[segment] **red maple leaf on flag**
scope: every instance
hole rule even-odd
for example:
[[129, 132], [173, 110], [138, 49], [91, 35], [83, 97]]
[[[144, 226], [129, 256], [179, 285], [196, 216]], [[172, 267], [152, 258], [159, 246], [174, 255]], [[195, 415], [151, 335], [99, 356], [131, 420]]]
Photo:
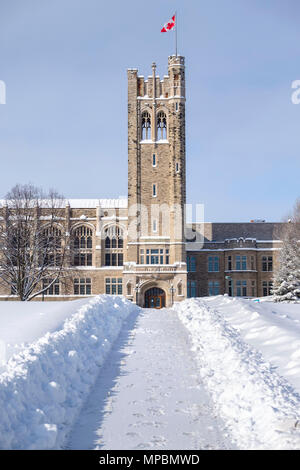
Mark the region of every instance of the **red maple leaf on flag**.
[[166, 32], [172, 30], [175, 26], [175, 15], [173, 15], [172, 19], [167, 22], [161, 30], [161, 32]]

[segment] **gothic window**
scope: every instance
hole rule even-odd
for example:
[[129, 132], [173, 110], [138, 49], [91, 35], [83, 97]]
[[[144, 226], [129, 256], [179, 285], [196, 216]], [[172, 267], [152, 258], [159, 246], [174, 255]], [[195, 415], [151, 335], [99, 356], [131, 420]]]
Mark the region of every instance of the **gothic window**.
[[157, 140], [167, 140], [167, 121], [166, 114], [162, 111], [160, 111], [157, 115]]
[[151, 118], [149, 112], [145, 111], [142, 114], [142, 134], [141, 139], [144, 140], [151, 140]]
[[76, 266], [92, 266], [92, 248], [93, 244], [92, 239], [92, 229], [88, 227], [84, 226], [79, 226], [74, 231], [74, 259], [73, 264]]
[[116, 226], [109, 226], [105, 231], [104, 237], [105, 239], [105, 266], [123, 266], [123, 250], [124, 244], [123, 235], [123, 231], [120, 227]]
[[42, 245], [44, 246], [42, 256], [45, 264], [51, 266], [60, 266], [62, 260], [61, 257], [62, 256], [61, 251], [62, 244], [61, 235], [61, 231], [59, 228], [51, 226], [53, 227], [48, 227], [43, 230], [43, 241]]

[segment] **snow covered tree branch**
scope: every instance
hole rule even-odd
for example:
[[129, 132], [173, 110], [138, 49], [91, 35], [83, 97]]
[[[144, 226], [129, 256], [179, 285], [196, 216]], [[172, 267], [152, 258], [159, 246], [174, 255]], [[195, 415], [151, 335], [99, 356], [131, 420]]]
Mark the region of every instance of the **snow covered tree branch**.
[[52, 189], [46, 195], [42, 190], [31, 185], [16, 185], [7, 195], [1, 211], [0, 228], [0, 282], [11, 289], [11, 293], [19, 296], [21, 301], [30, 300], [45, 292], [59, 279], [65, 279], [71, 275], [70, 267], [71, 246], [70, 235], [61, 223], [64, 215], [64, 198]]
[[279, 257], [279, 264], [274, 274], [274, 278], [273, 293], [275, 301], [295, 301], [300, 299], [300, 200], [298, 200], [295, 205], [293, 215], [288, 221], [281, 233], [281, 237], [283, 245]]

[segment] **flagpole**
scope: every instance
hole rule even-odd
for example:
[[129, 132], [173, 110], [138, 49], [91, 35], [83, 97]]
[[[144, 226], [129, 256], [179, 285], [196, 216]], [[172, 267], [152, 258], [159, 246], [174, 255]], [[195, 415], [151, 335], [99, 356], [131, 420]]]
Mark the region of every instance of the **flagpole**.
[[177, 21], [178, 23], [177, 16], [177, 10], [175, 13], [175, 36], [176, 52], [176, 57], [178, 56], [177, 51], [177, 23], [178, 25]]

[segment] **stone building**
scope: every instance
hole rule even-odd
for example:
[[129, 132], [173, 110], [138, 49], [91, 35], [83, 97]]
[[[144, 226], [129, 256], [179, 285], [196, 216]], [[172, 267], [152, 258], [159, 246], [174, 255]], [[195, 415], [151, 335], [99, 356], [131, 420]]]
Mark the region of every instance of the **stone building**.
[[[123, 295], [142, 306], [160, 308], [189, 297], [223, 294], [248, 297], [269, 295], [272, 283], [272, 274], [280, 244], [279, 236], [280, 224], [268, 223], [202, 223], [188, 226], [184, 225], [186, 200], [185, 137], [185, 65], [183, 56], [170, 56], [168, 60], [168, 74], [161, 79], [156, 72], [156, 66], [152, 63], [152, 75], [146, 79], [138, 74], [138, 69], [128, 69], [128, 199], [68, 200], [59, 222], [61, 229], [72, 232], [78, 242], [73, 262], [74, 276], [67, 285], [57, 282], [43, 298], [50, 300], [70, 299], [103, 293]], [[2, 299], [12, 299], [11, 293], [2, 291]]]

